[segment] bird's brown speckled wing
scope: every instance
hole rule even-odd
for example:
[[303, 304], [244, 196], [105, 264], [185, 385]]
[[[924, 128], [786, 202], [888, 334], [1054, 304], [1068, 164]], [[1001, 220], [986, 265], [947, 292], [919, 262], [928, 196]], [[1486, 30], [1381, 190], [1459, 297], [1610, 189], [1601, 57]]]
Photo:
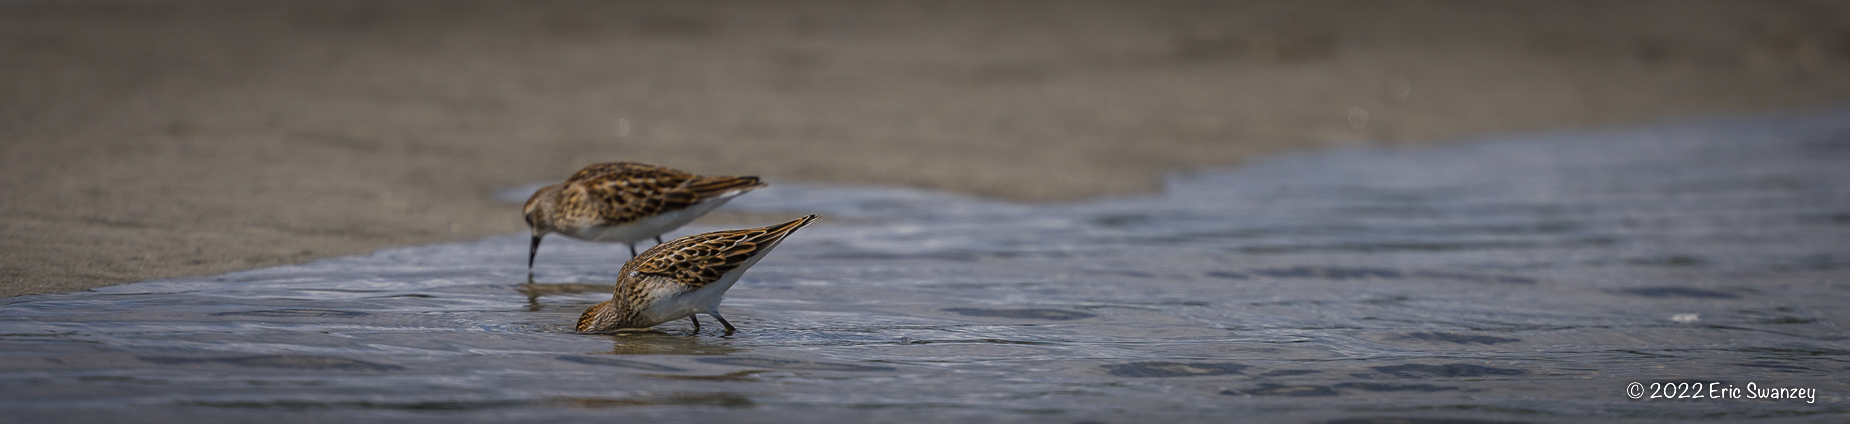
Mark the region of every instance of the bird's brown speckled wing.
[[565, 183], [563, 198], [565, 210], [582, 211], [596, 217], [606, 225], [622, 225], [666, 212], [677, 211], [733, 190], [764, 186], [759, 178], [750, 176], [701, 176], [665, 167], [635, 162], [614, 162], [587, 166], [576, 173]]
[[814, 221], [818, 216], [810, 215], [786, 223], [760, 228], [713, 232], [684, 237], [653, 247], [625, 266], [624, 273], [656, 274], [664, 276], [691, 289], [698, 289], [719, 280], [723, 275], [736, 269], [753, 257], [761, 254], [790, 234]]

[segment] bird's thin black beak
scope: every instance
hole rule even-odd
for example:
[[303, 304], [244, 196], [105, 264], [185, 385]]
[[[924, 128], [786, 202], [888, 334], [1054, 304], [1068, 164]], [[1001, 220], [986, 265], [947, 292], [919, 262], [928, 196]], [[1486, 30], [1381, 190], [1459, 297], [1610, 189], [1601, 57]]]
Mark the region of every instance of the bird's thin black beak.
[[529, 273], [531, 274], [538, 248], [540, 245], [543, 235], [534, 235], [531, 240], [529, 260]]

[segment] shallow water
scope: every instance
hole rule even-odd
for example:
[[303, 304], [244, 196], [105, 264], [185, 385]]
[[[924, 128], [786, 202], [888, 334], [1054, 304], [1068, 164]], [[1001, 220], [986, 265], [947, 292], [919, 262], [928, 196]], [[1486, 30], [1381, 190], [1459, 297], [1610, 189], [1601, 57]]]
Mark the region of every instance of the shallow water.
[[[1275, 158], [1235, 170], [1175, 175], [1163, 194], [1052, 205], [1021, 205], [912, 190], [778, 184], [735, 201], [729, 208], [826, 216], [784, 243], [733, 288], [722, 308], [741, 331], [723, 338], [713, 320], [696, 336], [684, 320], [641, 333], [586, 336], [568, 328], [582, 309], [607, 297], [626, 248], [550, 238], [539, 257], [539, 284], [524, 284], [525, 235], [402, 249], [206, 278], [144, 282], [85, 292], [0, 299], [0, 421], [330, 421], [340, 419], [478, 422], [653, 418], [709, 421], [912, 421], [1035, 422], [1504, 420], [1534, 422], [1721, 419], [1840, 421], [1850, 409], [1850, 346], [1839, 323], [1850, 319], [1850, 109], [1792, 117], [1730, 120], [1500, 139], [1414, 150], [1359, 148]], [[1703, 382], [1707, 388], [1815, 388], [1815, 399], [1631, 399], [1630, 383]]]

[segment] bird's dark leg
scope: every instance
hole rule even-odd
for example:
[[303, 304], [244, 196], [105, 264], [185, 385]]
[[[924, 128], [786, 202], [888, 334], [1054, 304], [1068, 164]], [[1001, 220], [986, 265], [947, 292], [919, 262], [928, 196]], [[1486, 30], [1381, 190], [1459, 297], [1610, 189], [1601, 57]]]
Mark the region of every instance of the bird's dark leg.
[[724, 320], [723, 316], [716, 312], [708, 312], [708, 314], [720, 322], [724, 327], [727, 334], [729, 335], [735, 332], [736, 328], [725, 319]]
[[637, 257], [638, 253], [634, 245], [632, 244], [628, 246], [630, 251], [632, 255], [632, 258]]
[[657, 241], [658, 245], [663, 243], [663, 241], [659, 234], [656, 236], [655, 237], [655, 241]]
[[689, 317], [693, 324], [694, 329], [693, 332], [697, 335], [700, 330], [700, 324], [697, 318], [697, 315], [690, 315]]

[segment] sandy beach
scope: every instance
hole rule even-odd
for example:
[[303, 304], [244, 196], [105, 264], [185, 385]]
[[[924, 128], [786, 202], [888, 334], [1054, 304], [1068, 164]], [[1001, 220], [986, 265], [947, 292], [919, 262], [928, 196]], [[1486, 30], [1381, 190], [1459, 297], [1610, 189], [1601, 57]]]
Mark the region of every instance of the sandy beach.
[[904, 185], [1031, 203], [1155, 191], [1164, 172], [1235, 165], [1267, 154], [1340, 145], [1455, 142], [1487, 134], [1595, 128], [1679, 118], [1801, 110], [1850, 102], [1850, 3], [1820, 1], [1502, 2], [1396, 1], [1262, 2], [780, 2], [698, 3], [644, 2], [332, 1], [6, 2], [0, 8], [0, 177], [0, 296], [79, 290], [158, 278], [206, 275], [362, 253], [385, 247], [465, 240], [525, 230], [516, 206], [495, 200], [497, 189], [562, 179], [586, 163], [641, 160], [701, 173], [759, 175], [771, 181]]

